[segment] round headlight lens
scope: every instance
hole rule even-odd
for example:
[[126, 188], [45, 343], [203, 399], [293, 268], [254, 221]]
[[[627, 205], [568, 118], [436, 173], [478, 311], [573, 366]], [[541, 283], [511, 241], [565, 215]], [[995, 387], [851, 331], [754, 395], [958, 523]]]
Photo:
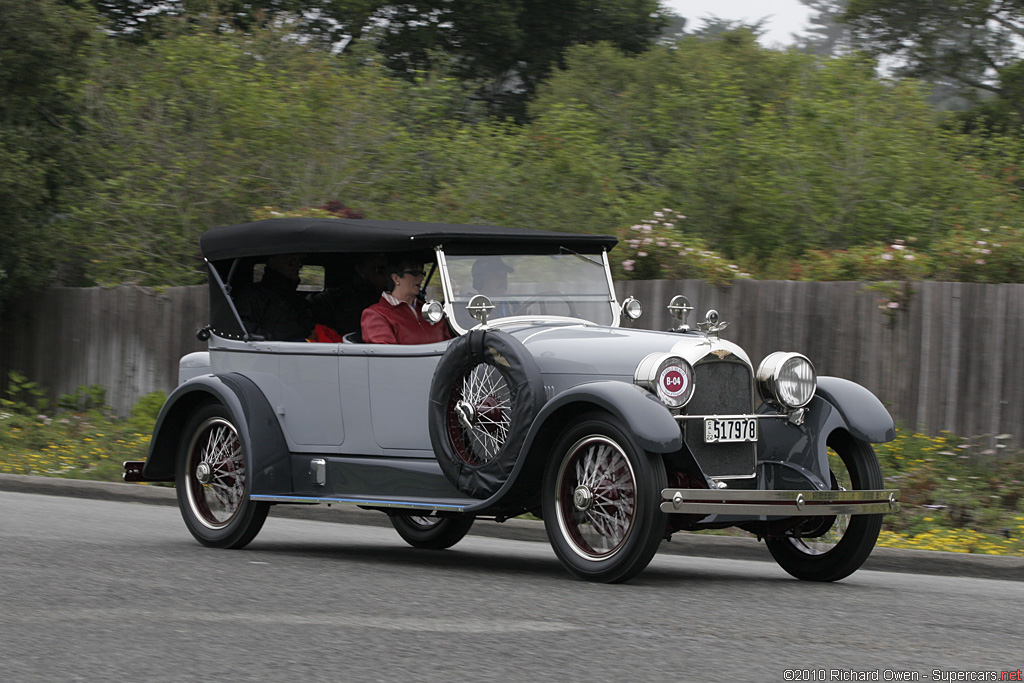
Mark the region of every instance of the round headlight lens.
[[771, 354], [762, 361], [757, 373], [758, 385], [763, 401], [777, 408], [797, 409], [806, 406], [813, 397], [816, 387], [816, 376], [813, 366], [807, 358], [800, 354], [778, 352]]
[[642, 315], [643, 309], [641, 302], [635, 298], [631, 296], [624, 301], [622, 305], [622, 313], [628, 320], [636, 320]]
[[690, 364], [680, 357], [656, 353], [645, 358], [638, 367], [635, 377], [636, 383], [653, 392], [669, 408], [680, 408], [686, 405], [692, 397], [694, 389], [693, 370]]
[[432, 325], [439, 323], [443, 318], [444, 313], [442, 304], [435, 300], [431, 300], [423, 304], [421, 311], [424, 318]]

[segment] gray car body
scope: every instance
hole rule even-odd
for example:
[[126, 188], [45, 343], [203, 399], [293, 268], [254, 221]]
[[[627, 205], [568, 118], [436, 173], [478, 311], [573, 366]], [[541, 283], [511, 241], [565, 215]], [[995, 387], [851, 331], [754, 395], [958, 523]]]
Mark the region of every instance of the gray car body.
[[[513, 320], [494, 327], [520, 339], [541, 368], [547, 401], [531, 425], [513, 474], [499, 492], [485, 500], [467, 498], [448, 482], [438, 466], [428, 437], [427, 398], [434, 371], [449, 342], [419, 346], [236, 341], [213, 336], [209, 351], [182, 359], [183, 382], [170, 396], [159, 417], [146, 474], [150, 478], [171, 478], [178, 447], [176, 433], [199, 401], [214, 399], [232, 411], [251, 462], [251, 495], [279, 502], [348, 502], [373, 507], [403, 507], [499, 514], [530, 507], [536, 476], [520, 482], [524, 472], [537, 473], [555, 436], [571, 417], [598, 409], [616, 417], [648, 452], [667, 455], [685, 452], [680, 429], [671, 411], [647, 391], [634, 384], [633, 372], [644, 357], [655, 352], [671, 352], [694, 363], [723, 354], [753, 370], [746, 354], [734, 343], [693, 332], [682, 334], [538, 319], [529, 321]], [[829, 489], [826, 439], [835, 430], [844, 430], [865, 441], [878, 442], [893, 438], [893, 422], [884, 407], [868, 390], [844, 379], [821, 377], [818, 391], [800, 425], [786, 420], [763, 420], [757, 448], [757, 476], [739, 484], [764, 489]], [[315, 484], [313, 461], [324, 460], [327, 484]], [[719, 525], [728, 518], [709, 516], [704, 523]]]

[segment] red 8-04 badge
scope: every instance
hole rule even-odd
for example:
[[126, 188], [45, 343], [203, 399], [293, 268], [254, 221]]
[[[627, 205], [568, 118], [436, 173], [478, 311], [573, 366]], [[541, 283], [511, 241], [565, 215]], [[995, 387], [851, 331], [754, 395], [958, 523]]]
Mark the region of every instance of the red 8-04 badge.
[[665, 394], [674, 398], [684, 395], [688, 388], [688, 376], [677, 366], [673, 365], [665, 368], [661, 373], [659, 379], [661, 387]]

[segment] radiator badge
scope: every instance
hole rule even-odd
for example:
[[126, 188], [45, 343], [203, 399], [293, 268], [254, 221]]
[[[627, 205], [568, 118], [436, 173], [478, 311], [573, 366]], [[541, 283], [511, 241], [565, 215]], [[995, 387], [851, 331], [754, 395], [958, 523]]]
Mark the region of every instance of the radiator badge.
[[732, 354], [732, 352], [726, 349], [720, 349], [718, 350], [712, 350], [711, 353], [716, 356], [721, 360], [727, 356]]

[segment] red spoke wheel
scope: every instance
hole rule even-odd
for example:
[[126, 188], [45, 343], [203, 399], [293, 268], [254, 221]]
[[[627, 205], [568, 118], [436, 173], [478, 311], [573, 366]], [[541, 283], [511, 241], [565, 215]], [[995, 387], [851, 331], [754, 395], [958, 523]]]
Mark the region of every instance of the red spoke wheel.
[[582, 579], [605, 582], [620, 582], [628, 580], [644, 569], [653, 557], [665, 530], [665, 514], [660, 511], [661, 491], [668, 484], [665, 469], [661, 460], [646, 453], [613, 416], [603, 413], [592, 413], [582, 417], [563, 432], [556, 445], [546, 471], [543, 487], [543, 507], [545, 524], [549, 539], [561, 562], [574, 575]]
[[248, 466], [243, 444], [229, 411], [220, 404], [207, 404], [199, 409], [192, 417], [185, 431], [176, 471], [177, 496], [180, 510], [187, 527], [199, 542], [210, 547], [239, 548], [249, 543], [261, 529], [269, 509], [269, 503], [251, 501]]

